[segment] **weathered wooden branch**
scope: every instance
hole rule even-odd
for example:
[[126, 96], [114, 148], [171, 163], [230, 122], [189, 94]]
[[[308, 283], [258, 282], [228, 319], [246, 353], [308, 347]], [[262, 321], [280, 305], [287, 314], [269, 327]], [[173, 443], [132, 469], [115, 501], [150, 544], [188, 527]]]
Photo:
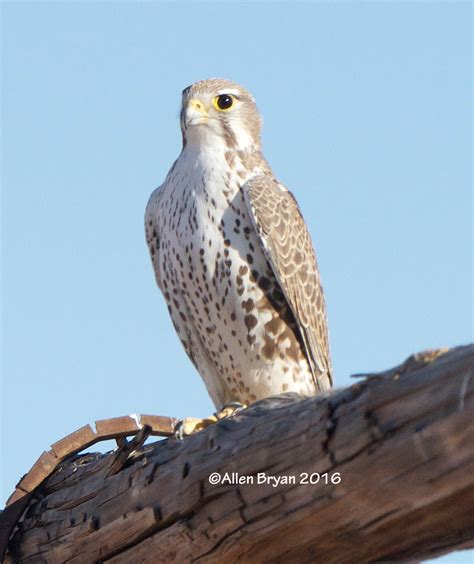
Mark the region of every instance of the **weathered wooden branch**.
[[[442, 355], [417, 355], [393, 370], [361, 380], [350, 387], [319, 398], [300, 399], [290, 395], [267, 399], [182, 441], [172, 438], [139, 448], [117, 466], [117, 454], [88, 454], [67, 460], [34, 492], [28, 495], [28, 505], [10, 541], [5, 562], [87, 563], [92, 562], [122, 563], [193, 562], [318, 562], [329, 563], [418, 560], [474, 545], [474, 473], [473, 400], [474, 345], [456, 348]], [[210, 476], [218, 472], [222, 483], [210, 484]], [[3, 520], [12, 514], [16, 501], [4, 513]]]

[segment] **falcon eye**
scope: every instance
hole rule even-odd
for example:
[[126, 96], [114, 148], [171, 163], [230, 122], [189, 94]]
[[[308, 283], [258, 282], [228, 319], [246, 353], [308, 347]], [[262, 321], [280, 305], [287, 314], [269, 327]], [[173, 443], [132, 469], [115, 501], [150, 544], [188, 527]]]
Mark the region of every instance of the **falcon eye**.
[[234, 103], [234, 98], [232, 95], [226, 94], [222, 94], [217, 96], [213, 99], [213, 104], [218, 110], [223, 111], [229, 110], [233, 105]]

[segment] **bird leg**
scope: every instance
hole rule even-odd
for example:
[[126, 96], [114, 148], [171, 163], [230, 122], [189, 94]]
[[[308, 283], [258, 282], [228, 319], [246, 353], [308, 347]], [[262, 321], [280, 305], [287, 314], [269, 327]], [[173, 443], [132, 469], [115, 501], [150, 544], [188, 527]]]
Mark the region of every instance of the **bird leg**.
[[186, 436], [196, 433], [221, 420], [233, 416], [247, 407], [246, 405], [236, 401], [225, 403], [218, 412], [207, 418], [202, 419], [189, 417], [179, 420], [174, 429], [174, 434], [177, 438], [182, 439]]
[[238, 401], [231, 401], [224, 404], [218, 412], [214, 414], [218, 420], [233, 416], [247, 407], [247, 405], [242, 403]]
[[210, 417], [202, 419], [199, 418], [187, 417], [181, 420], [179, 420], [174, 429], [174, 436], [181, 440], [186, 436], [193, 434], [200, 431], [217, 422], [218, 418], [214, 415], [210, 416]]

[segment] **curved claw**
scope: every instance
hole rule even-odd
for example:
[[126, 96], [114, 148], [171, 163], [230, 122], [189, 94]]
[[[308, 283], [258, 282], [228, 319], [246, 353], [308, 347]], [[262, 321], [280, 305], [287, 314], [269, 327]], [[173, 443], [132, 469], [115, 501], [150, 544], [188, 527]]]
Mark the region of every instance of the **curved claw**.
[[178, 421], [174, 428], [174, 434], [173, 436], [180, 440], [181, 440], [185, 437], [200, 431], [211, 425], [216, 423], [218, 419], [216, 416], [212, 416], [203, 419], [188, 417]]
[[218, 420], [233, 416], [248, 407], [247, 405], [237, 401], [232, 401], [224, 404], [219, 411], [214, 415]]
[[232, 401], [223, 405], [219, 412], [207, 418], [202, 419], [189, 417], [179, 420], [175, 426], [173, 436], [179, 440], [181, 440], [185, 437], [200, 431], [222, 419], [228, 418], [233, 416], [247, 407], [246, 405], [236, 401]]

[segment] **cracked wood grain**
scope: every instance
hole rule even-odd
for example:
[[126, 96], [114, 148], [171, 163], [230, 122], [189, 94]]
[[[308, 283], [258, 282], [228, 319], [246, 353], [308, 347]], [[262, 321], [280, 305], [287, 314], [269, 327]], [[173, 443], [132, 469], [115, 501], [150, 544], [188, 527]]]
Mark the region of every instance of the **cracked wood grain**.
[[[474, 344], [438, 354], [416, 356], [400, 370], [388, 371], [322, 397], [303, 399], [290, 395], [269, 398], [182, 441], [172, 438], [139, 448], [111, 475], [110, 466], [113, 455], [86, 454], [64, 461], [32, 496], [9, 544], [5, 562], [89, 563], [232, 562], [312, 562], [331, 563], [418, 560], [471, 546], [474, 533], [474, 442], [472, 433]], [[308, 485], [293, 483], [268, 484], [244, 483], [211, 485], [209, 475], [215, 472], [254, 477], [261, 473], [277, 477], [317, 473], [331, 476], [339, 472], [341, 481]]]

